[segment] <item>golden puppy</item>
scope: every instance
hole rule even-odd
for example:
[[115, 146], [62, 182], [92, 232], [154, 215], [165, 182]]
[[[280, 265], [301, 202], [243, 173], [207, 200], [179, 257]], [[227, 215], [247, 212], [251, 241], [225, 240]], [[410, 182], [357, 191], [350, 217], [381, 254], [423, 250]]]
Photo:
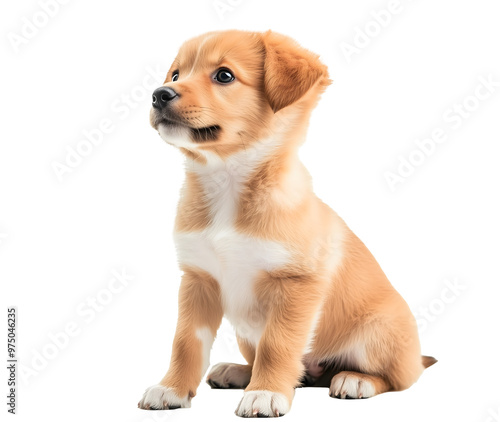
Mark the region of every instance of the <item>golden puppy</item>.
[[179, 203], [174, 236], [183, 275], [179, 295], [179, 315], [169, 370], [160, 383], [149, 388], [139, 403], [142, 409], [169, 409], [188, 407], [209, 364], [209, 354], [223, 315], [234, 325], [240, 349], [249, 365], [224, 363], [214, 366], [207, 379], [213, 388], [246, 388], [235, 413], [240, 416], [280, 416], [289, 411], [296, 386], [329, 384], [331, 396], [339, 398], [366, 398], [385, 392], [409, 388], [435, 359], [421, 356], [416, 323], [406, 303], [394, 289], [369, 251], [337, 214], [314, 195], [309, 174], [298, 159], [297, 150], [304, 140], [311, 111], [330, 82], [327, 70], [316, 55], [302, 48], [289, 38], [270, 31], [265, 33], [226, 31], [209, 33], [185, 42], [169, 70], [164, 85], [154, 92], [151, 124], [166, 142], [179, 148], [186, 155], [186, 176]]

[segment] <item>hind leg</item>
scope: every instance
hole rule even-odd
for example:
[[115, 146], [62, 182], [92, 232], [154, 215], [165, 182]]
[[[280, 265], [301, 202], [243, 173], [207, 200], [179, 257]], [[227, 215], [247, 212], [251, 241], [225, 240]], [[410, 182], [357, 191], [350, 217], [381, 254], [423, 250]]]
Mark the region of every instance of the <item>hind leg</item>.
[[250, 381], [252, 370], [253, 362], [255, 358], [255, 349], [245, 341], [237, 337], [239, 347], [242, 354], [249, 364], [245, 365], [232, 363], [220, 363], [214, 366], [213, 367], [207, 377], [206, 381], [212, 388], [233, 389], [242, 389], [246, 388]]
[[418, 378], [424, 369], [421, 356], [414, 351], [415, 347], [403, 348], [397, 351], [393, 351], [393, 356], [387, 355], [385, 359], [377, 359], [372, 352], [372, 365], [366, 364], [362, 367], [362, 372], [348, 370], [344, 370], [336, 374], [331, 380], [329, 393], [331, 397], [346, 399], [351, 399], [368, 398], [389, 391], [399, 391], [409, 388]]
[[368, 398], [387, 391], [391, 388], [386, 380], [378, 376], [363, 374], [359, 372], [347, 371], [343, 371], [333, 376], [330, 387], [329, 394], [332, 397], [343, 399], [357, 399]]
[[393, 332], [387, 332], [386, 326], [371, 327], [364, 335], [365, 342], [363, 346], [358, 346], [362, 351], [346, 357], [351, 363], [350, 367], [344, 368], [332, 378], [330, 385], [330, 396], [343, 399], [348, 398], [366, 398], [389, 391], [400, 391], [408, 388], [419, 378], [424, 368], [420, 351], [419, 341], [411, 321], [405, 326], [399, 321], [404, 328], [399, 330], [395, 336]]
[[244, 365], [232, 363], [219, 363], [212, 368], [208, 376], [206, 381], [212, 388], [223, 389], [244, 389], [249, 384], [251, 376], [252, 367], [249, 365]]
[[394, 315], [375, 318], [361, 329], [354, 332], [351, 342], [341, 355], [337, 355], [338, 371], [330, 381], [330, 395], [341, 399], [350, 398], [366, 398], [389, 391], [399, 391], [409, 388], [419, 377], [424, 370], [415, 320], [405, 305], [395, 302], [389, 307]]
[[356, 362], [355, 359], [351, 359], [352, 364], [347, 368], [343, 368], [331, 379], [329, 396], [343, 399], [348, 398], [354, 399], [367, 398], [389, 391], [399, 391], [409, 388], [420, 376], [424, 368], [417, 337], [408, 338], [401, 342], [392, 341], [391, 347], [387, 347], [388, 343], [381, 342], [377, 344], [373, 341], [368, 340], [365, 346], [365, 358]]

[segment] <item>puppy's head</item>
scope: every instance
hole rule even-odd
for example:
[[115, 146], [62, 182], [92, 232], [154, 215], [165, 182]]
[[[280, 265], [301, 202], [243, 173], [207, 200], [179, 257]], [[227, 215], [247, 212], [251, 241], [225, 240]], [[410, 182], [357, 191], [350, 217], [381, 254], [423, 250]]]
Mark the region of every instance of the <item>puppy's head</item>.
[[288, 37], [273, 32], [259, 33], [232, 30], [208, 33], [188, 41], [182, 46], [167, 75], [164, 85], [154, 91], [150, 119], [153, 126], [164, 140], [191, 154], [201, 150], [209, 150], [219, 155], [230, 154], [267, 135], [276, 115], [293, 105], [312, 108], [315, 101], [306, 101], [306, 97], [315, 100], [329, 82], [327, 70], [316, 55], [304, 49]]

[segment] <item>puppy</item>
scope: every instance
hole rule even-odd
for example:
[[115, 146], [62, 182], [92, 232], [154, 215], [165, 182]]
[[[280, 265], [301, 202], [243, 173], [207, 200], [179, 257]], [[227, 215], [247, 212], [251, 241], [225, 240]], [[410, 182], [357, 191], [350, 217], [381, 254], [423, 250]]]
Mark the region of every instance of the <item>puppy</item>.
[[179, 295], [179, 313], [169, 371], [159, 383], [147, 389], [138, 406], [144, 409], [170, 409], [188, 407], [209, 364], [210, 351], [223, 315], [234, 325], [240, 350], [248, 365], [221, 363], [212, 368], [206, 381], [214, 388], [245, 388], [244, 395], [236, 410], [237, 415], [245, 417], [284, 415], [289, 411], [296, 387], [300, 385], [329, 385], [330, 396], [342, 399], [368, 398], [381, 393], [409, 388], [436, 359], [421, 356], [416, 323], [406, 303], [394, 289], [369, 251], [337, 214], [314, 195], [309, 174], [298, 159], [297, 150], [305, 138], [309, 117], [321, 94], [330, 83], [327, 70], [316, 55], [301, 47], [289, 38], [270, 31], [264, 33], [225, 31], [205, 34], [187, 42], [182, 46], [167, 75], [164, 85], [154, 92], [150, 120], [162, 139], [179, 149], [186, 156], [186, 176], [179, 203], [174, 235], [180, 266], [183, 272]]

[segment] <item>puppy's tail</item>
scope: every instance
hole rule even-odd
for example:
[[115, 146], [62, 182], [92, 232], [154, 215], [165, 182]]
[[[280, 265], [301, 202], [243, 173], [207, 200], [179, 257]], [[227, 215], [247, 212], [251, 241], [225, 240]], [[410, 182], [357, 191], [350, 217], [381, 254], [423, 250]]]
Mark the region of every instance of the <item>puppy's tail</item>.
[[425, 369], [431, 366], [437, 362], [437, 359], [433, 358], [435, 357], [427, 356], [422, 356], [422, 363]]

